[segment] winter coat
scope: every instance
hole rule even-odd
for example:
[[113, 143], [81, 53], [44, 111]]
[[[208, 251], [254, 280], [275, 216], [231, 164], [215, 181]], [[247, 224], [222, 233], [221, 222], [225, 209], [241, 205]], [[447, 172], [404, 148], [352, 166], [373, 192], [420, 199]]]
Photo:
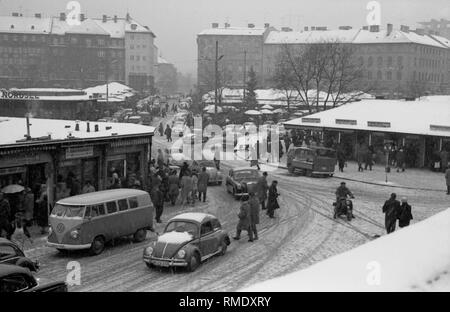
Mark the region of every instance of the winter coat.
[[31, 192], [29, 192], [25, 194], [24, 198], [24, 202], [23, 206], [25, 213], [24, 218], [25, 216], [25, 220], [29, 221], [33, 219], [34, 203], [35, 203], [34, 198], [34, 194]]
[[446, 184], [449, 186], [450, 186], [450, 168], [448, 168], [445, 173]]
[[411, 206], [407, 203], [402, 203], [400, 207], [398, 216], [399, 224], [400, 226], [409, 224], [410, 220], [414, 219], [413, 218], [411, 211]]
[[275, 185], [271, 185], [269, 189], [269, 193], [268, 200], [267, 208], [268, 210], [272, 210], [279, 209], [280, 207], [278, 203], [277, 199], [279, 195], [278, 194], [277, 188]]
[[260, 205], [256, 197], [251, 197], [249, 201], [250, 210], [250, 214], [251, 224], [259, 224], [260, 222], [260, 217], [259, 219], [260, 213]]
[[246, 201], [241, 204], [239, 215], [238, 213], [239, 221], [237, 227], [238, 230], [248, 230], [251, 224], [250, 207], [249, 203], [250, 202]]
[[201, 192], [206, 192], [207, 190], [208, 185], [209, 181], [209, 174], [206, 172], [202, 172], [199, 174], [198, 181], [198, 191]]
[[180, 182], [181, 188], [181, 195], [182, 199], [186, 199], [188, 197], [189, 193], [193, 191], [193, 182], [191, 177], [186, 175], [184, 176], [183, 176]]
[[385, 218], [386, 222], [395, 222], [398, 218], [400, 210], [400, 203], [398, 200], [394, 199], [388, 199], [383, 206], [382, 210], [385, 214]]
[[154, 188], [151, 193], [151, 199], [154, 206], [157, 207], [162, 206], [164, 203], [164, 196], [160, 189], [158, 188]]
[[260, 201], [266, 200], [267, 198], [267, 192], [269, 188], [268, 183], [266, 177], [263, 176], [259, 178], [256, 186], [257, 196]]
[[9, 221], [11, 212], [10, 205], [8, 200], [4, 198], [1, 202], [0, 200], [0, 221]]
[[441, 164], [442, 168], [446, 168], [448, 165], [448, 152], [444, 150], [442, 152], [441, 150], [440, 156], [441, 160]]
[[171, 137], [172, 133], [172, 129], [169, 127], [167, 127], [164, 133], [165, 133], [165, 134], [168, 138]]
[[198, 178], [195, 174], [194, 176], [193, 174], [192, 179], [193, 192], [198, 192]]
[[173, 175], [168, 178], [169, 190], [168, 188], [169, 195], [178, 196], [179, 194], [179, 180], [178, 176], [174, 175]]

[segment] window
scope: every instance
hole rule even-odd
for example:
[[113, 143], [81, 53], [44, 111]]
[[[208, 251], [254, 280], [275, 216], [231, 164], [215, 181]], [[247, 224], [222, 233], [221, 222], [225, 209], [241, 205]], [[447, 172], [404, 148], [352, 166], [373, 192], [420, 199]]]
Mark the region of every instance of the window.
[[106, 205], [108, 214], [114, 213], [117, 212], [117, 203], [115, 202], [108, 202]]
[[402, 80], [402, 73], [403, 72], [399, 71], [397, 73], [397, 80]]
[[89, 207], [87, 207], [85, 216], [86, 218], [90, 217], [93, 218], [104, 215], [105, 213], [105, 209], [103, 204], [99, 204], [101, 205], [96, 205]]
[[392, 73], [393, 72], [389, 71], [387, 72], [386, 73], [386, 79], [388, 80], [392, 80]]
[[368, 79], [371, 80], [373, 79], [373, 75], [371, 71], [368, 71]]
[[379, 71], [377, 73], [377, 78], [378, 80], [382, 80], [382, 73], [383, 72]]
[[19, 291], [28, 289], [28, 285], [27, 281], [24, 276], [20, 275], [11, 275], [3, 278], [0, 282], [0, 292], [17, 292]]
[[0, 260], [4, 260], [12, 257], [16, 255], [16, 252], [14, 248], [10, 246], [4, 245], [2, 246], [0, 246]]
[[389, 63], [386, 65], [391, 66], [392, 66], [393, 61], [392, 56], [389, 56], [388, 59], [387, 63]]
[[130, 210], [131, 209], [139, 208], [137, 207], [139, 206], [137, 197], [133, 197], [128, 199], [129, 203]]
[[208, 221], [204, 223], [201, 226], [201, 233], [202, 237], [204, 235], [210, 234], [209, 233], [213, 232], [213, 227], [211, 221]]
[[123, 199], [118, 201], [119, 207], [119, 211], [123, 211], [128, 210], [128, 203], [126, 199]]
[[383, 64], [383, 58], [382, 57], [378, 57], [377, 62], [378, 66], [382, 66]]
[[368, 67], [371, 67], [373, 64], [373, 58], [371, 55], [368, 59]]
[[105, 51], [101, 50], [99, 51], [98, 52], [98, 57], [104, 57], [105, 55]]
[[99, 46], [103, 46], [105, 44], [105, 40], [103, 39], [98, 39], [98, 44]]
[[212, 221], [211, 219], [212, 228], [213, 226], [214, 231], [221, 229], [221, 225], [219, 221], [217, 219], [213, 219]]

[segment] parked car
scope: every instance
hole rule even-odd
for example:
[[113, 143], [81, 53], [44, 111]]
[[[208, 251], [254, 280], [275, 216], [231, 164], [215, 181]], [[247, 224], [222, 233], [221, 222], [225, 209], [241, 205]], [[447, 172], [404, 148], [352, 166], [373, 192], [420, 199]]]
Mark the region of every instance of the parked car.
[[33, 272], [37, 272], [39, 269], [39, 262], [36, 260], [34, 261], [26, 257], [24, 253], [19, 246], [15, 243], [11, 241], [4, 238], [0, 238], [0, 264], [10, 264], [15, 265], [26, 268]]
[[40, 283], [40, 281], [36, 280], [29, 269], [24, 268], [17, 266], [4, 264], [0, 264], [0, 293], [21, 292], [68, 292], [68, 287], [66, 283], [61, 281], [61, 282]]
[[260, 172], [256, 168], [248, 167], [242, 167], [240, 168], [231, 169], [227, 178], [226, 179], [226, 186], [227, 192], [233, 194], [234, 198], [237, 199], [241, 198], [243, 196], [248, 196], [250, 191], [256, 191], [256, 185], [260, 176]]
[[173, 127], [172, 129], [172, 133], [174, 137], [179, 136], [177, 137], [182, 137], [184, 134], [186, 127], [185, 123], [183, 122], [176, 122]]
[[92, 255], [102, 254], [106, 243], [116, 238], [132, 235], [136, 243], [146, 240], [147, 230], [153, 230], [153, 207], [149, 194], [143, 191], [132, 189], [115, 189], [105, 191], [90, 193], [62, 199], [55, 204], [49, 219], [51, 226], [51, 231], [47, 241], [48, 246], [53, 247], [60, 251], [89, 249]]
[[184, 213], [173, 218], [169, 221], [162, 235], [158, 236], [157, 240], [151, 243], [143, 252], [143, 260], [149, 268], [156, 267], [184, 267], [189, 271], [193, 271], [204, 261], [216, 255], [224, 255], [230, 243], [230, 239], [228, 234], [222, 227], [218, 219], [214, 216], [203, 213]]
[[[222, 185], [223, 181], [223, 174], [218, 170], [214, 161], [212, 160], [199, 160], [195, 162], [199, 165], [195, 168], [198, 173], [202, 172], [201, 171], [201, 168], [204, 167], [206, 168], [206, 171], [209, 175], [209, 184], [211, 184]], [[191, 163], [191, 167], [192, 169], [192, 165]]]
[[290, 149], [287, 155], [287, 165], [289, 173], [293, 174], [297, 171], [306, 176], [333, 176], [335, 171], [335, 166], [337, 162], [336, 150], [319, 147], [296, 147]]

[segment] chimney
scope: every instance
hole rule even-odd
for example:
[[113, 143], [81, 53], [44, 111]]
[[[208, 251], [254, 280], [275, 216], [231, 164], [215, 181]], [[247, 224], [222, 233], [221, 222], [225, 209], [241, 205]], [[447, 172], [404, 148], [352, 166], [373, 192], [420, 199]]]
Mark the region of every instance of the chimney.
[[132, 30], [136, 30], [137, 28], [137, 24], [131, 24], [131, 28]]
[[364, 30], [368, 30], [370, 28], [367, 26], [363, 26], [362, 29]]
[[225, 28], [229, 28], [231, 25], [229, 23], [225, 23]]
[[251, 23], [249, 25], [248, 23], [248, 28], [255, 28], [255, 25]]
[[102, 20], [103, 23], [106, 23], [107, 21], [107, 15], [103, 15]]
[[88, 120], [87, 125], [87, 131], [89, 134], [90, 130], [90, 124]]
[[282, 27], [281, 31], [282, 29], [282, 32], [292, 32], [292, 28], [288, 27]]
[[75, 120], [76, 124], [75, 127], [75, 131], [80, 131], [80, 127], [78, 119], [76, 122]]
[[309, 31], [309, 27], [307, 26], [305, 26], [304, 29], [304, 31]]
[[60, 13], [60, 21], [66, 21], [66, 14], [64, 13]]
[[269, 23], [265, 23], [264, 26], [264, 28], [269, 28], [270, 26], [270, 24]]
[[408, 27], [410, 26], [402, 25], [401, 26], [401, 31], [407, 33], [409, 33], [410, 28]]
[[316, 27], [315, 26], [311, 26], [311, 31], [315, 31], [316, 29]]
[[114, 15], [114, 23], [117, 23], [118, 19], [117, 15]]
[[421, 28], [417, 28], [415, 31], [417, 34], [423, 36], [425, 34], [425, 30]]
[[126, 21], [129, 22], [131, 21], [131, 17], [129, 13], [127, 13], [126, 16]]
[[212, 23], [212, 28], [214, 28], [214, 29], [219, 27], [219, 23]]
[[14, 17], [19, 17], [19, 13], [13, 12], [12, 15]]
[[321, 31], [326, 31], [327, 29], [327, 27], [326, 26], [322, 26], [320, 27], [316, 27], [316, 30]]
[[42, 14], [40, 13], [36, 13], [35, 16], [35, 18], [41, 18], [42, 16]]
[[350, 30], [353, 28], [350, 26], [339, 26], [339, 29], [342, 30]]
[[370, 29], [369, 27], [370, 32], [379, 32], [379, 25], [370, 25]]
[[392, 33], [393, 29], [393, 24], [389, 24], [391, 23], [387, 24], [387, 36], [388, 36]]
[[99, 126], [97, 123], [95, 126], [95, 132], [99, 132]]
[[80, 21], [83, 22], [86, 18], [85, 19], [85, 14], [80, 14]]

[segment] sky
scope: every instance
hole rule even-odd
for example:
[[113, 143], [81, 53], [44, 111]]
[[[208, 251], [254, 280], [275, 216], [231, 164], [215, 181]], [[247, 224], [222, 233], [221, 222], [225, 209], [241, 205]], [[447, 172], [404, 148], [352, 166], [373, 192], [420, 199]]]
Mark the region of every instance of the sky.
[[[367, 24], [367, 17], [370, 12], [367, 7], [370, 0], [254, 0], [77, 0], [81, 5], [81, 11], [89, 17], [99, 17], [104, 14], [110, 16], [117, 15], [124, 18], [127, 11], [139, 22], [150, 27], [157, 37], [156, 44], [159, 48], [160, 55], [176, 66], [180, 72], [196, 75], [197, 50], [196, 35], [203, 30], [211, 27], [211, 23], [218, 22], [222, 26], [226, 21], [233, 26], [245, 26], [249, 23], [253, 23], [258, 27], [263, 27], [264, 23], [269, 23], [279, 29], [286, 26], [300, 31], [306, 26], [326, 26], [331, 29], [343, 25], [360, 27]], [[381, 26], [390, 23], [397, 27], [401, 24], [417, 27], [416, 22], [443, 18], [450, 19], [450, 0], [378, 0], [380, 7], [380, 16]], [[65, 7], [70, 0], [0, 0], [0, 15], [9, 15], [13, 12], [18, 12], [31, 16], [35, 13], [41, 13], [45, 16], [59, 16], [59, 12], [68, 12]]]

